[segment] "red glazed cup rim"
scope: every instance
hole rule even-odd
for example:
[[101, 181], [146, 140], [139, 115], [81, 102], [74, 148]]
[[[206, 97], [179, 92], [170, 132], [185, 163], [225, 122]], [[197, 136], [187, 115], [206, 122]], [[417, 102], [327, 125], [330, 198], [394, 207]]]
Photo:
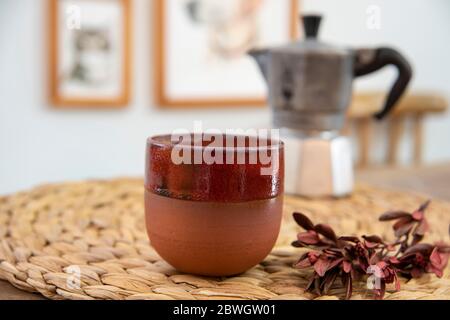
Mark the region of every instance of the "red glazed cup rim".
[[[255, 136], [231, 134], [221, 134], [224, 140], [221, 144], [213, 145], [213, 140], [205, 139], [205, 134], [198, 134], [198, 138], [202, 143], [194, 144], [191, 139], [176, 140], [179, 135], [172, 141], [173, 135], [157, 135], [147, 139], [145, 186], [148, 191], [167, 197], [199, 201], [237, 202], [272, 198], [282, 194], [284, 189], [284, 144], [281, 140]], [[180, 162], [184, 157], [186, 150], [188, 162]], [[236, 138], [229, 141], [227, 145], [225, 138]], [[212, 158], [221, 160], [219, 162], [211, 162]], [[214, 153], [212, 157], [201, 158], [204, 155], [209, 156]], [[185, 137], [193, 136], [189, 133], [185, 133]], [[176, 148], [181, 142], [181, 148], [177, 150]], [[239, 145], [238, 138], [243, 139]], [[230, 153], [232, 161], [228, 162]], [[195, 156], [200, 154], [200, 159]], [[180, 150], [182, 155], [178, 157]]]
[[[265, 140], [266, 144], [264, 145], [258, 145], [256, 146], [252, 145], [243, 147], [241, 146], [230, 146], [226, 145], [221, 147], [214, 147], [215, 149], [223, 151], [250, 151], [273, 150], [279, 150], [284, 148], [284, 144], [283, 140], [264, 137], [247, 135], [236, 134], [206, 133], [200, 133], [196, 134], [192, 133], [186, 133], [182, 134], [177, 134], [174, 136], [194, 136], [194, 140], [190, 140], [195, 143], [196, 135], [201, 135], [201, 137], [208, 136], [220, 135], [224, 137], [232, 137], [236, 139], [255, 139], [256, 141]], [[152, 136], [147, 138], [147, 145], [154, 145], [162, 147], [173, 147], [177, 145], [180, 145], [179, 141], [174, 141], [170, 138], [174, 135], [168, 134], [163, 134]], [[183, 148], [194, 150], [200, 149], [204, 150], [204, 149], [208, 148], [208, 145], [190, 145], [182, 144]], [[212, 142], [210, 141], [205, 141], [202, 139], [203, 142]]]

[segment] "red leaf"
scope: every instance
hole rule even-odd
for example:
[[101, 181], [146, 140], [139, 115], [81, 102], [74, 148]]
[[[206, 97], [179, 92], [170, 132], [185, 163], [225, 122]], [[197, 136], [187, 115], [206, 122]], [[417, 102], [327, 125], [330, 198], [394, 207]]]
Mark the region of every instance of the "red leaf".
[[421, 205], [417, 211], [422, 211], [422, 212], [426, 210], [431, 202], [431, 200], [427, 200], [426, 202]]
[[417, 210], [412, 213], [413, 220], [414, 219], [418, 221], [421, 221], [424, 217], [424, 213], [423, 211], [419, 211]]
[[400, 282], [398, 279], [397, 273], [395, 273], [394, 278], [395, 289], [396, 291], [400, 291], [401, 287]]
[[320, 283], [320, 277], [318, 276], [317, 275], [314, 281], [315, 290], [316, 294], [320, 296], [322, 293], [321, 294]]
[[365, 245], [368, 249], [372, 249], [377, 247], [378, 245], [379, 247], [379, 243], [374, 243], [369, 241], [365, 241]]
[[314, 268], [317, 274], [321, 277], [323, 277], [328, 269], [331, 263], [331, 262], [329, 259], [322, 257], [318, 259], [314, 265]]
[[436, 268], [441, 269], [439, 270], [444, 270], [448, 262], [448, 254], [444, 253], [440, 253], [438, 247], [435, 247], [432, 252], [430, 256], [430, 261], [432, 265]]
[[352, 269], [350, 273], [350, 274], [352, 278], [352, 279], [356, 279], [360, 280], [363, 276], [365, 273], [365, 271], [361, 271], [363, 270], [359, 267], [358, 266], [359, 270], [356, 270], [352, 265]]
[[333, 260], [330, 265], [328, 269], [329, 270], [333, 269], [335, 267], [340, 264], [343, 260], [343, 258], [338, 258], [340, 259]]
[[420, 235], [414, 234], [413, 239], [411, 243], [411, 245], [414, 245], [418, 243], [423, 239], [423, 235]]
[[319, 243], [320, 240], [316, 232], [311, 230], [310, 231], [299, 233], [297, 236], [298, 241], [301, 243], [312, 245]]
[[384, 241], [380, 237], [376, 235], [366, 236], [364, 234], [363, 239], [364, 239], [372, 243], [382, 244], [383, 242]]
[[427, 267], [427, 272], [429, 272], [433, 273], [439, 278], [441, 278], [443, 275], [443, 270], [440, 269], [433, 266], [434, 265], [429, 265], [428, 269]]
[[408, 234], [414, 225], [414, 223], [408, 218], [401, 218], [401, 219], [397, 221], [398, 222], [394, 224], [393, 228], [395, 231], [395, 235], [396, 237], [400, 237], [404, 235]]
[[403, 211], [390, 211], [383, 214], [379, 217], [379, 221], [386, 221], [398, 219], [404, 217], [412, 216], [410, 214], [410, 213]]
[[322, 284], [323, 288], [322, 290], [324, 294], [327, 294], [335, 281], [339, 272], [339, 270], [335, 270], [337, 271], [330, 271], [326, 276], [323, 283]]
[[352, 294], [352, 278], [350, 274], [346, 273], [343, 277], [343, 283], [346, 289], [346, 294], [345, 299], [347, 300], [351, 298]]
[[400, 218], [393, 226], [394, 231], [395, 230], [405, 225], [410, 223], [410, 222], [414, 221], [410, 215], [409, 216]]
[[306, 291], [312, 290], [311, 289], [315, 281], [316, 277], [318, 277], [317, 274], [313, 274], [315, 275], [311, 277], [305, 288], [305, 292]]
[[424, 243], [420, 243], [410, 247], [404, 252], [404, 256], [400, 257], [403, 258], [405, 258], [410, 254], [419, 252], [425, 255], [428, 255], [432, 251], [434, 247], [430, 244]]
[[420, 278], [423, 274], [423, 270], [419, 268], [415, 268], [417, 267], [411, 269], [410, 273], [413, 278]]
[[397, 257], [390, 257], [389, 260], [390, 263], [396, 264], [400, 262]]
[[377, 263], [377, 267], [381, 270], [383, 270], [387, 265], [388, 264], [384, 261], [380, 261]]
[[353, 242], [355, 243], [360, 241], [361, 240], [357, 237], [353, 236], [342, 236], [337, 239], [339, 240]]
[[320, 255], [319, 253], [315, 252], [308, 252], [307, 254], [310, 262], [312, 263], [310, 264], [314, 264], [318, 259]]
[[293, 215], [294, 219], [297, 223], [300, 226], [306, 230], [312, 230], [314, 229], [314, 225], [310, 219], [305, 215], [301, 213], [297, 212], [294, 212]]
[[303, 247], [303, 246], [300, 242], [296, 240], [296, 241], [291, 242], [291, 246], [296, 247]]
[[311, 263], [308, 257], [304, 257], [306, 258], [301, 258], [294, 266], [297, 268], [301, 269], [306, 268], [311, 266]]
[[422, 219], [424, 220], [421, 220], [417, 227], [414, 230], [413, 235], [417, 235], [422, 236], [428, 231], [429, 227], [429, 225], [426, 219]]
[[342, 253], [340, 249], [332, 248], [325, 248], [327, 249], [323, 249], [323, 251], [327, 256], [331, 257], [335, 257], [342, 256]]
[[381, 253], [374, 250], [374, 251], [369, 258], [369, 264], [375, 264], [379, 262], [382, 258], [382, 257]]
[[349, 273], [352, 269], [352, 265], [349, 261], [345, 260], [343, 262], [343, 269], [345, 273]]
[[314, 228], [314, 230], [318, 233], [331, 240], [335, 242], [337, 241], [337, 238], [335, 233], [331, 227], [325, 224], [317, 224]]

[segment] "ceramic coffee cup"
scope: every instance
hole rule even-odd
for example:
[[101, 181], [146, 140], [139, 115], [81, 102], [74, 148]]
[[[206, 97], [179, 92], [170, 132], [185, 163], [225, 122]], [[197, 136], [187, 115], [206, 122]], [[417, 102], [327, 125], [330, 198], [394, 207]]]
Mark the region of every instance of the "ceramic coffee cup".
[[261, 262], [269, 253], [273, 247], [278, 236], [282, 217], [284, 168], [284, 147], [282, 141], [259, 138], [229, 135], [214, 139], [215, 147], [210, 146], [211, 137], [200, 134], [200, 138], [191, 134], [175, 137], [169, 135], [157, 136], [148, 139], [146, 152], [145, 199], [146, 226], [151, 244], [166, 261], [180, 271], [188, 273], [211, 276], [227, 276], [241, 273]]

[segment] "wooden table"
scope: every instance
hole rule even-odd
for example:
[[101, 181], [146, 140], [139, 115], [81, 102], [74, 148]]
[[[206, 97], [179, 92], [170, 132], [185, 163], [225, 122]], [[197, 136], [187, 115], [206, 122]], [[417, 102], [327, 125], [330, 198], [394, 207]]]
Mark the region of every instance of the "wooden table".
[[399, 168], [394, 167], [390, 168], [381, 168], [365, 169], [357, 172], [356, 174], [358, 182], [366, 182], [376, 186], [388, 188], [393, 188], [401, 190], [417, 192], [429, 195], [432, 197], [450, 201], [450, 163], [444, 163], [436, 165], [430, 166]]
[[[450, 201], [450, 163], [418, 168], [411, 167], [409, 168], [381, 168], [367, 169], [356, 173], [357, 181], [387, 188], [392, 188], [418, 192], [430, 195], [432, 197]], [[0, 280], [0, 300], [18, 300], [22, 299], [29, 300], [34, 300], [45, 299], [41, 295], [24, 292], [15, 288], [7, 282]]]

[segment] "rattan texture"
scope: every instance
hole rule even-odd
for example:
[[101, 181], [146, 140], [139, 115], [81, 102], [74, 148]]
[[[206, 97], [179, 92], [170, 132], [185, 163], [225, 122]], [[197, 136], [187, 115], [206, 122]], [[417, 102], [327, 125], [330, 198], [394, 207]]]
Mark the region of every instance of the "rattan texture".
[[[291, 217], [292, 211], [300, 211], [306, 214], [316, 223], [321, 222], [331, 224], [338, 234], [352, 235], [379, 234], [389, 239], [392, 233], [389, 224], [378, 222], [377, 217], [386, 210], [394, 209], [413, 210], [427, 198], [421, 195], [381, 189], [359, 184], [352, 196], [341, 199], [312, 200], [289, 196], [285, 197], [284, 216], [279, 239], [271, 254], [260, 264], [238, 276], [223, 278], [208, 278], [179, 273], [159, 257], [149, 243], [145, 230], [143, 196], [143, 180], [123, 178], [114, 180], [73, 182], [40, 186], [28, 191], [0, 197], [0, 278], [25, 291], [37, 292], [50, 299], [302, 299], [343, 299], [345, 292], [337, 283], [325, 297], [303, 291], [312, 270], [295, 270], [292, 265], [305, 249], [292, 248], [290, 244], [300, 230]], [[450, 299], [450, 278], [448, 267], [443, 278], [430, 275], [408, 281], [401, 279], [401, 291], [396, 292], [389, 286], [384, 299]], [[450, 203], [434, 199], [427, 213], [431, 230], [425, 241], [448, 240], [448, 226]], [[352, 299], [371, 299], [372, 295], [364, 283], [356, 283]]]

